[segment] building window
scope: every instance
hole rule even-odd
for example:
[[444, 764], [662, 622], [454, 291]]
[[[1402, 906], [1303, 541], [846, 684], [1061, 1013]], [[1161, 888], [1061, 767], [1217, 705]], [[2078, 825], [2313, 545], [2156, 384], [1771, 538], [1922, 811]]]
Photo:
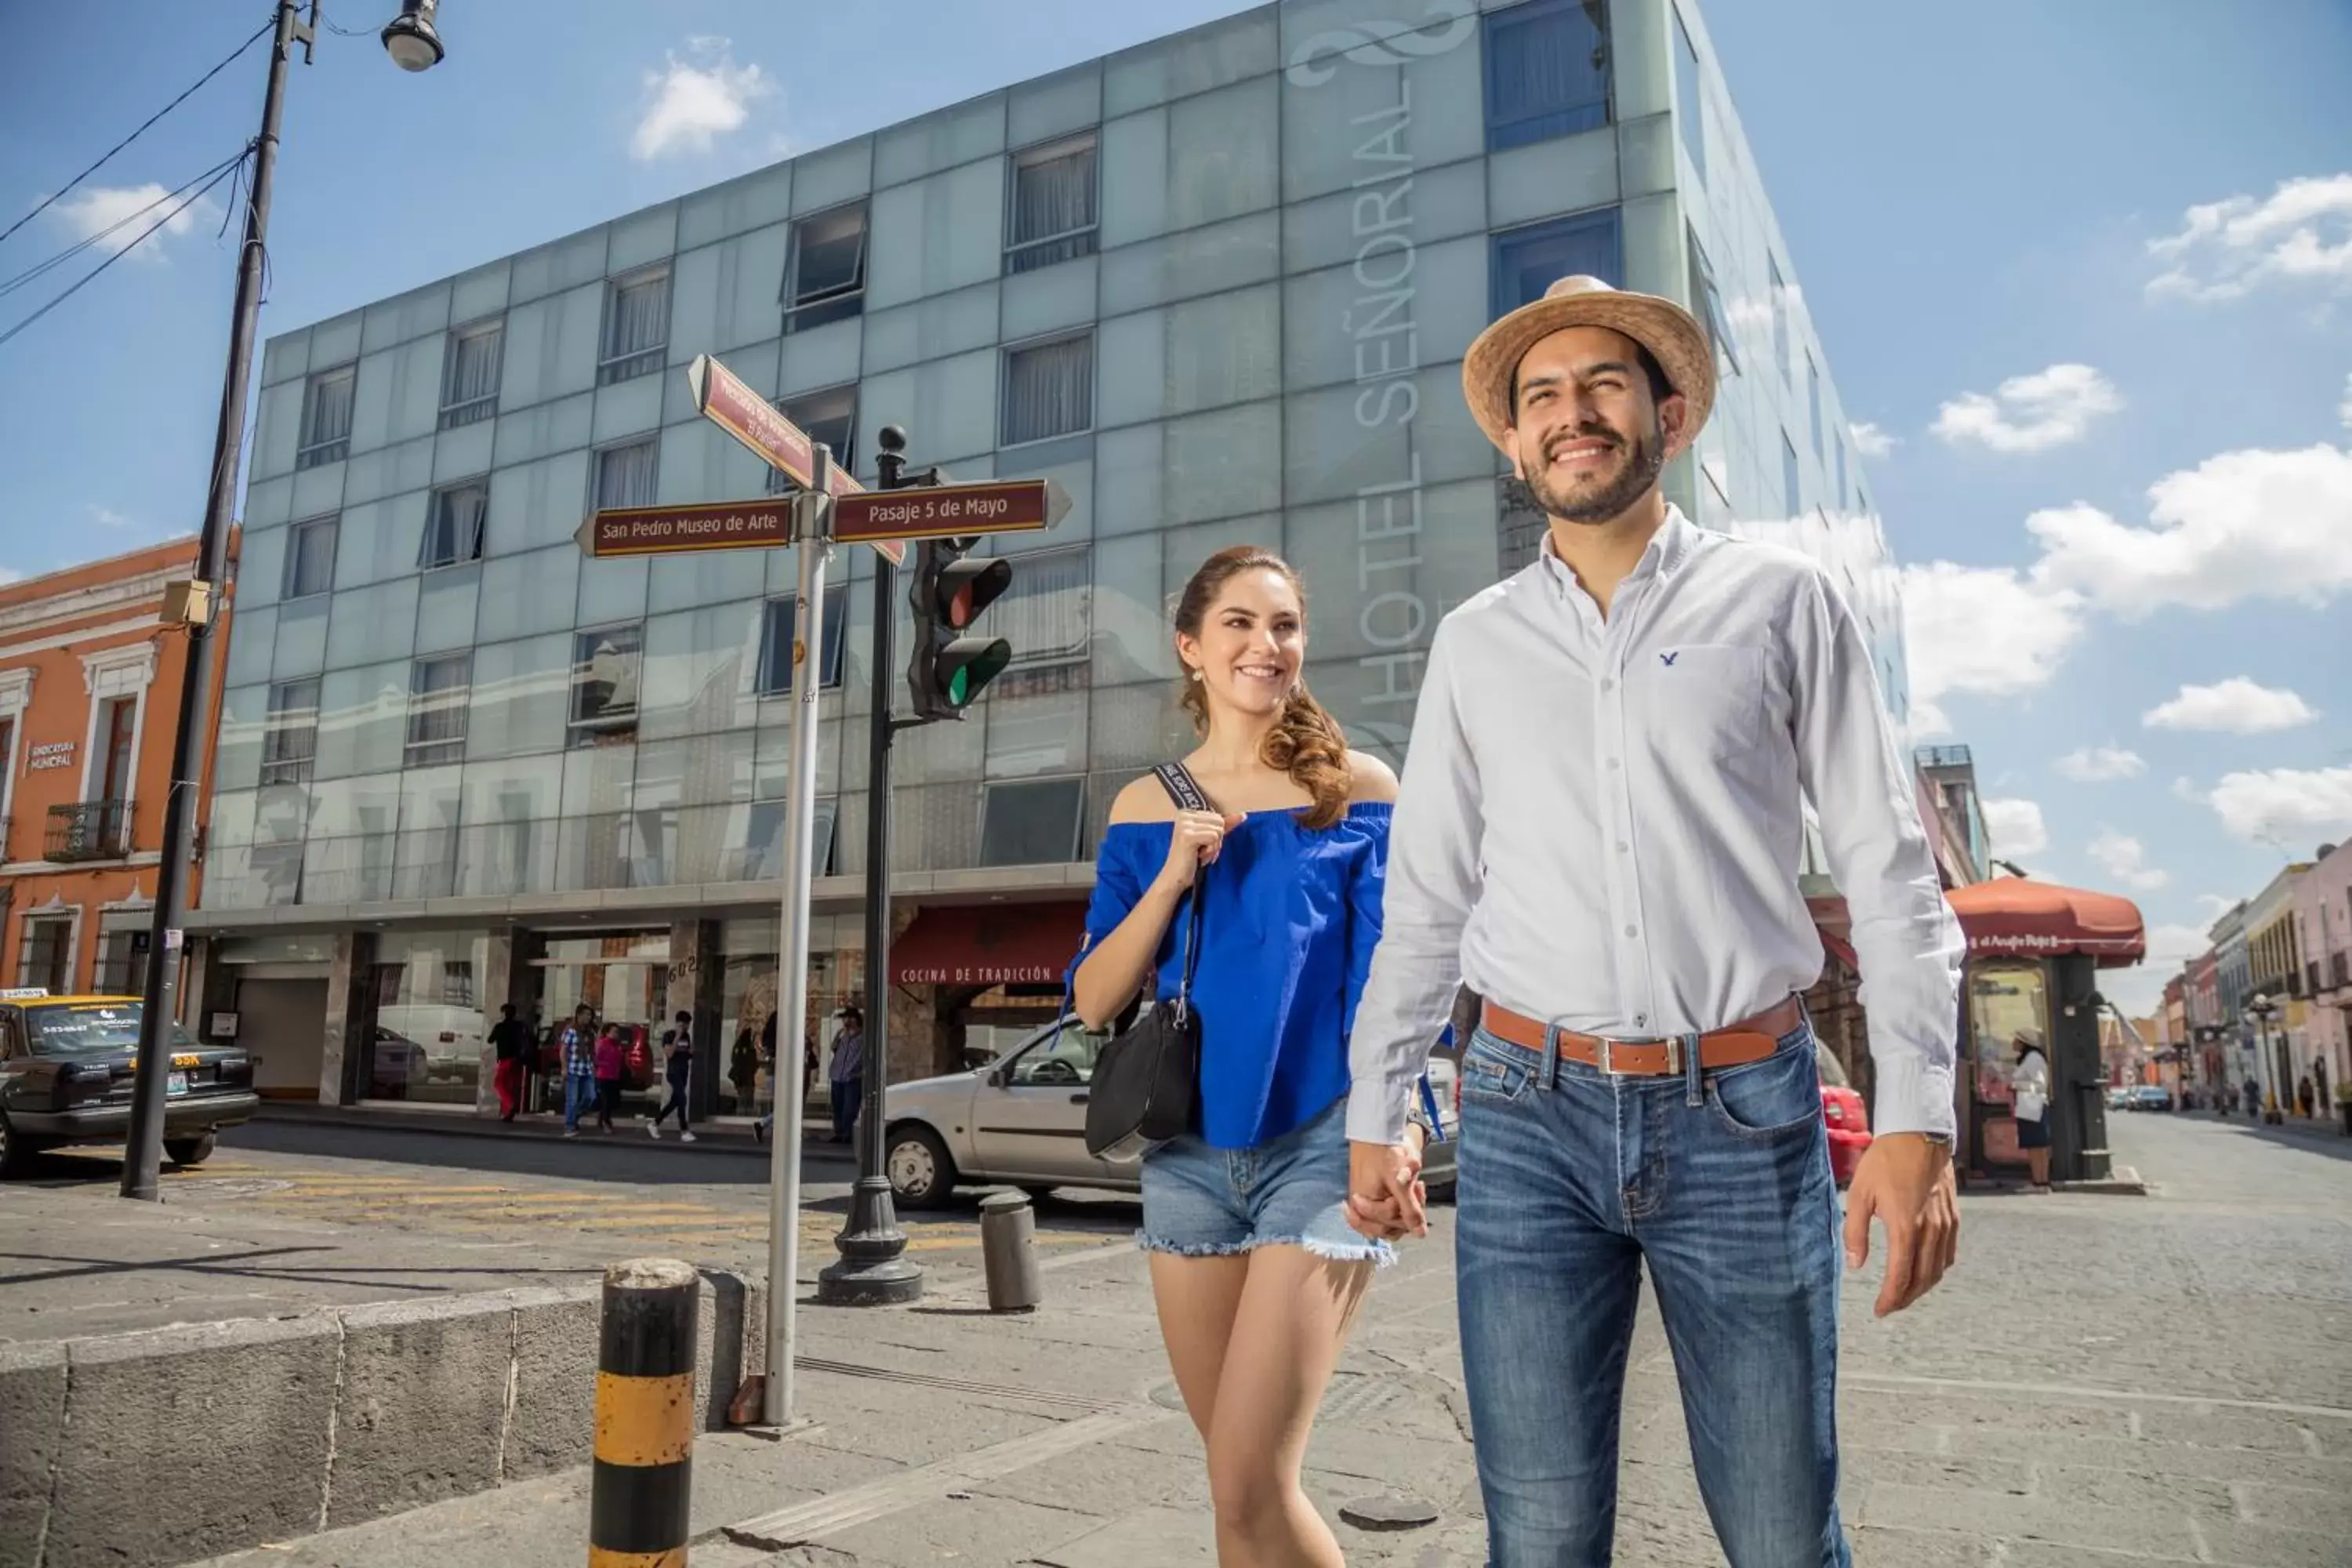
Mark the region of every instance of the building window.
[[1097, 148], [1096, 133], [1090, 133], [1014, 155], [1005, 272], [1022, 273], [1095, 253], [1097, 247]]
[[1790, 349], [1790, 330], [1788, 308], [1788, 289], [1776, 259], [1768, 257], [1769, 280], [1775, 359], [1785, 383], [1792, 377], [1792, 364]]
[[1491, 153], [1598, 128], [1610, 122], [1611, 68], [1605, 0], [1533, 0], [1487, 13], [1485, 20], [1486, 146]]
[[1077, 860], [1085, 797], [1084, 776], [991, 783], [982, 785], [980, 865], [987, 867], [1069, 863]]
[[603, 352], [598, 371], [598, 384], [612, 384], [661, 370], [668, 338], [670, 272], [666, 266], [613, 280], [608, 284]]
[[152, 943], [152, 932], [146, 929], [112, 929], [101, 932], [91, 991], [103, 995], [143, 995], [148, 955]]
[[306, 783], [311, 778], [317, 744], [320, 681], [315, 678], [277, 684], [270, 689], [265, 733], [260, 783], [264, 785]]
[[[796, 626], [795, 603], [792, 598], [772, 599], [765, 603], [757, 690], [763, 696], [790, 693], [793, 681], [792, 656]], [[837, 689], [842, 683], [845, 661], [847, 595], [845, 589], [836, 587], [824, 594], [820, 656], [822, 663], [820, 689]]]
[[1091, 332], [1006, 351], [1002, 445], [1009, 447], [1083, 432], [1092, 428], [1094, 403], [1094, 339]]
[[1614, 285], [1622, 284], [1622, 263], [1618, 212], [1610, 208], [1500, 233], [1493, 240], [1492, 311], [1496, 318], [1542, 297], [1549, 285], [1565, 277], [1589, 274]]
[[[809, 435], [812, 441], [827, 448], [834, 465], [846, 472], [855, 473], [856, 389], [854, 384], [776, 402], [777, 410]], [[766, 489], [770, 494], [786, 493], [799, 488], [792, 477], [780, 468], [769, 468]]]
[[1783, 517], [1792, 519], [1799, 516], [1801, 509], [1801, 483], [1798, 454], [1793, 443], [1783, 430], [1783, 476], [1784, 501]]
[[1013, 557], [1012, 584], [989, 614], [992, 633], [1008, 640], [1013, 651], [1013, 668], [1084, 661], [1089, 657], [1092, 574], [1089, 549], [1082, 546]]
[[100, 749], [98, 772], [88, 782], [95, 787], [90, 798], [110, 803], [130, 800], [133, 786], [140, 700], [135, 695], [109, 698], [101, 705], [96, 728], [97, 742]]
[[470, 696], [470, 653], [418, 660], [413, 664], [405, 752], [406, 765], [424, 766], [463, 761]]
[[656, 495], [657, 439], [649, 437], [630, 444], [606, 448], [597, 453], [594, 478], [593, 510], [646, 507], [654, 504]]
[[283, 599], [291, 600], [328, 593], [332, 586], [339, 523], [335, 518], [322, 518], [291, 525], [286, 554]]
[[462, 328], [449, 334], [445, 359], [446, 365], [438, 426], [444, 430], [476, 423], [496, 414], [502, 362], [503, 320]]
[[480, 479], [442, 489], [432, 496], [419, 558], [420, 568], [429, 569], [479, 560], [482, 554], [488, 491], [488, 480]]
[[1806, 353], [1808, 398], [1812, 446], [1817, 460], [1826, 465], [1821, 380], [1816, 362], [1809, 349]]
[[295, 466], [299, 470], [345, 459], [348, 456], [355, 389], [355, 366], [348, 365], [311, 376], [306, 385], [300, 439]]
[[572, 744], [586, 745], [635, 739], [642, 668], [643, 627], [640, 622], [576, 634], [570, 721]]
[[782, 298], [787, 308], [783, 326], [788, 334], [861, 315], [866, 279], [866, 206], [860, 201], [808, 217], [795, 225]]
[[68, 917], [26, 917], [24, 921], [18, 969], [18, 986], [41, 988], [55, 995], [72, 993], [71, 953], [72, 920]]
[[1692, 310], [1706, 330], [1717, 356], [1718, 369], [1733, 374], [1743, 374], [1735, 338], [1712, 267], [1694, 231], [1686, 230], [1689, 274], [1687, 284]]
[[1681, 141], [1695, 171], [1704, 182], [1706, 174], [1698, 53], [1679, 7], [1674, 15], [1675, 37], [1675, 64], [1676, 101], [1675, 110], [1679, 124]]

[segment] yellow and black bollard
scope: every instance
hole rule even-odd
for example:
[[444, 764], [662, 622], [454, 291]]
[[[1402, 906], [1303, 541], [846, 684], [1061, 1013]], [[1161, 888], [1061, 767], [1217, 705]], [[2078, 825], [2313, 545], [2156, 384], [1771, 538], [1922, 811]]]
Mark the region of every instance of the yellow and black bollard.
[[691, 1453], [695, 1426], [694, 1380], [699, 1277], [689, 1264], [670, 1259], [640, 1259], [611, 1266], [604, 1281], [595, 1409], [589, 1568], [686, 1568], [689, 1533]]

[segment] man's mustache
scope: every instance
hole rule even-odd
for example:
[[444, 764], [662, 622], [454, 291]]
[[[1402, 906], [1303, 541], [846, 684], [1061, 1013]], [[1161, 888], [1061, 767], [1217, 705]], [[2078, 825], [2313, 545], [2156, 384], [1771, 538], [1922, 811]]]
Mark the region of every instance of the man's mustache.
[[1588, 424], [1570, 432], [1563, 432], [1547, 440], [1541, 450], [1542, 462], [1549, 464], [1560, 447], [1577, 441], [1601, 440], [1613, 449], [1623, 445], [1622, 438], [1612, 428], [1604, 425]]

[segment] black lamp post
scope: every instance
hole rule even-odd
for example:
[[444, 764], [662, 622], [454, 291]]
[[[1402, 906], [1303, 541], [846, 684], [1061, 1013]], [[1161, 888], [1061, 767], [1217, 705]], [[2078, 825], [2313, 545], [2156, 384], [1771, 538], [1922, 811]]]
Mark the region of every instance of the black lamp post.
[[[260, 300], [267, 233], [288, 69], [293, 47], [299, 42], [308, 60], [316, 40], [319, 0], [309, 0], [310, 21], [300, 20], [300, 0], [279, 0], [236, 286], [231, 342], [217, 426], [208, 499], [198, 542], [197, 583], [186, 620], [187, 650], [173, 735], [170, 786], [167, 790], [121, 1195], [152, 1201], [158, 1196], [171, 1037], [182, 949], [183, 909], [213, 661], [211, 632], [226, 575], [226, 552], [240, 476], [244, 413]], [[402, 16], [383, 31], [386, 49], [404, 70], [422, 70], [441, 59], [443, 50], [431, 19], [437, 0], [405, 0]]]
[[[2283, 1013], [2281, 1006], [2265, 994], [2256, 993], [2245, 1007], [2246, 1017], [2256, 1026], [2258, 1033], [2257, 1048], [2262, 1078], [2270, 1078], [2274, 1071], [2270, 1045], [2270, 1026]], [[2283, 1121], [2283, 1114], [2277, 1108], [2288, 1092], [2288, 1086], [2282, 1084], [2274, 1087], [2261, 1108], [2265, 1122]]]

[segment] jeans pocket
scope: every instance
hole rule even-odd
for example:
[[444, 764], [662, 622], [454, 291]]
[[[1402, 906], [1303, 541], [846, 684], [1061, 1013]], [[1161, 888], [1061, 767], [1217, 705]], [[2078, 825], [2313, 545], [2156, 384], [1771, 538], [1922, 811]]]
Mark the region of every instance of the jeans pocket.
[[1524, 1098], [1535, 1082], [1534, 1055], [1522, 1048], [1496, 1040], [1481, 1030], [1473, 1034], [1470, 1047], [1465, 1052], [1458, 1068], [1461, 1097], [1465, 1105], [1474, 1101], [1509, 1103]]
[[1769, 1058], [1708, 1075], [1705, 1097], [1717, 1121], [1733, 1135], [1748, 1139], [1771, 1139], [1801, 1133], [1822, 1120], [1822, 1109], [1812, 1041], [1809, 1033], [1801, 1043], [1783, 1048]]

